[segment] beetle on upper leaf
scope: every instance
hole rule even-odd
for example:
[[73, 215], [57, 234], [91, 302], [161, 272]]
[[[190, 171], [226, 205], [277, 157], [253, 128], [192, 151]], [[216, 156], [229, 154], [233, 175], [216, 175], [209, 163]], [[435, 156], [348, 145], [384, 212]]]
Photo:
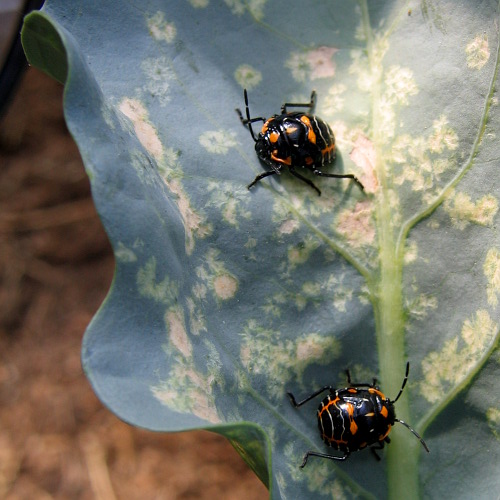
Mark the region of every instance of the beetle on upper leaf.
[[[296, 169], [303, 168], [311, 171], [314, 175], [326, 177], [341, 178], [348, 178], [354, 180], [363, 191], [364, 187], [354, 174], [338, 174], [326, 173], [321, 169], [333, 162], [336, 156], [335, 143], [335, 137], [329, 125], [320, 118], [312, 114], [316, 103], [316, 91], [312, 91], [309, 103], [284, 103], [281, 108], [281, 114], [267, 119], [260, 117], [251, 118], [249, 108], [247, 92], [245, 88], [244, 94], [246, 113], [245, 119], [240, 109], [236, 109], [243, 125], [247, 126], [254, 141], [257, 155], [262, 162], [272, 169], [256, 176], [254, 180], [248, 185], [249, 189], [262, 179], [270, 175], [279, 174], [285, 168], [293, 175], [313, 188], [321, 196], [321, 191], [313, 182], [299, 173]], [[252, 124], [262, 120], [263, 125], [258, 135], [253, 132]], [[309, 109], [309, 113], [298, 111], [290, 112], [287, 108], [297, 108], [301, 107]]]

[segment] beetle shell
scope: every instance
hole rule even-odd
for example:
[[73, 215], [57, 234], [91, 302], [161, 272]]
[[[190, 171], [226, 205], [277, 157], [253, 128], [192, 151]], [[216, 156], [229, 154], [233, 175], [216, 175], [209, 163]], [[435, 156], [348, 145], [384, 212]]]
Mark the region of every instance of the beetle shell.
[[317, 414], [319, 431], [324, 442], [329, 446], [345, 452], [357, 451], [376, 443], [385, 441], [395, 421], [395, 414], [394, 405], [376, 387], [364, 389], [352, 387], [338, 390], [326, 397], [319, 406]]
[[335, 159], [335, 137], [329, 125], [316, 116], [299, 112], [292, 112], [280, 115], [276, 115], [265, 121], [256, 141], [255, 148], [258, 157], [268, 164], [275, 164], [278, 169], [283, 165], [295, 167], [302, 167], [314, 170], [330, 163]]

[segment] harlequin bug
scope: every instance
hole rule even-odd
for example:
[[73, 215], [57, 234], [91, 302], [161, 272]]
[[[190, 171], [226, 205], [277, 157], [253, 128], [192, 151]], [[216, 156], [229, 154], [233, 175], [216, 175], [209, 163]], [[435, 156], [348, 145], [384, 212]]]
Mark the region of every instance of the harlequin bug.
[[292, 393], [288, 392], [292, 405], [297, 408], [328, 389], [330, 393], [321, 403], [317, 411], [318, 425], [321, 437], [328, 446], [343, 452], [343, 456], [337, 456], [311, 451], [307, 452], [300, 467], [304, 468], [309, 457], [314, 456], [335, 460], [346, 460], [352, 452], [374, 445], [371, 449], [375, 457], [380, 460], [375, 450], [384, 448], [384, 444], [390, 442], [388, 435], [394, 422], [399, 422], [409, 429], [420, 441], [427, 453], [429, 450], [424, 440], [406, 423], [396, 417], [394, 405], [401, 395], [408, 379], [409, 369], [409, 363], [407, 363], [405, 377], [397, 397], [392, 401], [381, 392], [374, 378], [372, 384], [362, 383], [355, 384], [351, 382], [350, 372], [346, 370], [349, 387], [341, 389], [335, 389], [330, 386], [323, 387], [298, 403]]
[[[318, 117], [312, 114], [316, 100], [316, 91], [312, 91], [309, 103], [284, 103], [281, 108], [281, 115], [274, 115], [268, 119], [261, 117], [250, 118], [247, 90], [245, 88], [244, 95], [246, 111], [246, 118], [243, 117], [241, 110], [236, 109], [243, 125], [247, 126], [254, 141], [257, 155], [261, 161], [272, 169], [259, 175], [248, 185], [248, 190], [262, 179], [268, 176], [281, 173], [282, 169], [287, 168], [290, 173], [313, 188], [321, 196], [321, 192], [312, 181], [301, 175], [296, 169], [300, 167], [311, 171], [318, 176], [338, 178], [348, 178], [354, 180], [363, 191], [363, 186], [354, 174], [332, 174], [323, 172], [321, 168], [333, 162], [336, 156], [334, 135], [328, 124]], [[286, 108], [299, 107], [308, 108], [311, 114], [300, 112], [289, 112]], [[257, 137], [253, 131], [252, 123], [262, 121], [263, 125]]]

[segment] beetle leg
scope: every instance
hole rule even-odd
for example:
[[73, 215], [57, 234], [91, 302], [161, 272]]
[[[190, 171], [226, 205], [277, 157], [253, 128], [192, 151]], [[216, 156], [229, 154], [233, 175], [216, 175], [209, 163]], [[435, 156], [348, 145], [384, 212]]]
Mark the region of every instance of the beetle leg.
[[376, 445], [371, 446], [370, 448], [373, 454], [377, 461], [380, 461], [381, 459], [379, 455], [377, 454], [376, 450], [380, 450], [384, 448], [384, 441], [380, 441], [376, 444], [378, 445], [376, 448]]
[[363, 185], [354, 174], [333, 174], [325, 173], [319, 170], [313, 170], [314, 174], [319, 176], [337, 178], [348, 178], [353, 180], [359, 186], [362, 191], [364, 191], [364, 187]]
[[296, 408], [301, 406], [305, 403], [309, 401], [323, 392], [327, 390], [330, 390], [333, 394], [334, 390], [331, 386], [326, 386], [316, 391], [306, 398], [298, 403], [297, 403], [295, 398], [293, 394], [290, 392], [286, 392], [289, 397], [292, 405]]
[[275, 170], [271, 170], [262, 173], [256, 176], [255, 179], [246, 187], [249, 189], [262, 179], [268, 176], [276, 174], [279, 174], [280, 172]]
[[308, 108], [312, 112], [315, 106], [316, 102], [316, 92], [314, 89], [311, 93], [310, 103], [284, 103], [281, 108], [281, 113], [286, 115], [287, 111], [287, 107], [301, 107]]
[[377, 379], [373, 377], [373, 382], [372, 384], [366, 383], [353, 383], [351, 380], [351, 376], [350, 371], [351, 370], [347, 369], [345, 371], [347, 378], [348, 385], [351, 387], [368, 387], [372, 388], [376, 387], [377, 383]]
[[240, 109], [236, 108], [235, 110], [238, 114], [241, 122], [246, 128], [247, 126], [249, 130], [251, 134], [251, 135], [256, 143], [257, 139], [255, 135], [252, 127], [251, 124], [255, 122], [260, 121], [265, 122], [266, 120], [265, 118], [261, 117], [253, 118], [249, 119], [245, 119], [242, 114]]
[[314, 189], [318, 194], [318, 196], [321, 196], [321, 191], [316, 187], [314, 183], [297, 172], [291, 167], [289, 169], [290, 173], [304, 182]]
[[305, 455], [302, 463], [299, 468], [304, 468], [310, 456], [314, 456], [327, 459], [340, 461], [344, 461], [349, 457], [350, 453], [349, 451], [344, 452], [344, 455], [340, 457], [338, 456], [331, 455], [312, 451], [308, 451]]

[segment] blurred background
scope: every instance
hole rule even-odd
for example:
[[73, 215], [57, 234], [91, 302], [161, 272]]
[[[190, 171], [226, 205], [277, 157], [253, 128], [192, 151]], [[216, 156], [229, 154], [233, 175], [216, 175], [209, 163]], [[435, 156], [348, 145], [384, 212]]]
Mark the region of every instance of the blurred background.
[[0, 0], [0, 119], [0, 498], [5, 499], [265, 499], [269, 493], [225, 439], [217, 435], [202, 431], [165, 435], [132, 428], [119, 420], [100, 404], [81, 370], [80, 347], [84, 330], [104, 298], [111, 283], [114, 264], [113, 254], [92, 202], [88, 180], [76, 146], [66, 128], [62, 108], [63, 87], [33, 68], [28, 69], [16, 40], [23, 11], [39, 2]]

